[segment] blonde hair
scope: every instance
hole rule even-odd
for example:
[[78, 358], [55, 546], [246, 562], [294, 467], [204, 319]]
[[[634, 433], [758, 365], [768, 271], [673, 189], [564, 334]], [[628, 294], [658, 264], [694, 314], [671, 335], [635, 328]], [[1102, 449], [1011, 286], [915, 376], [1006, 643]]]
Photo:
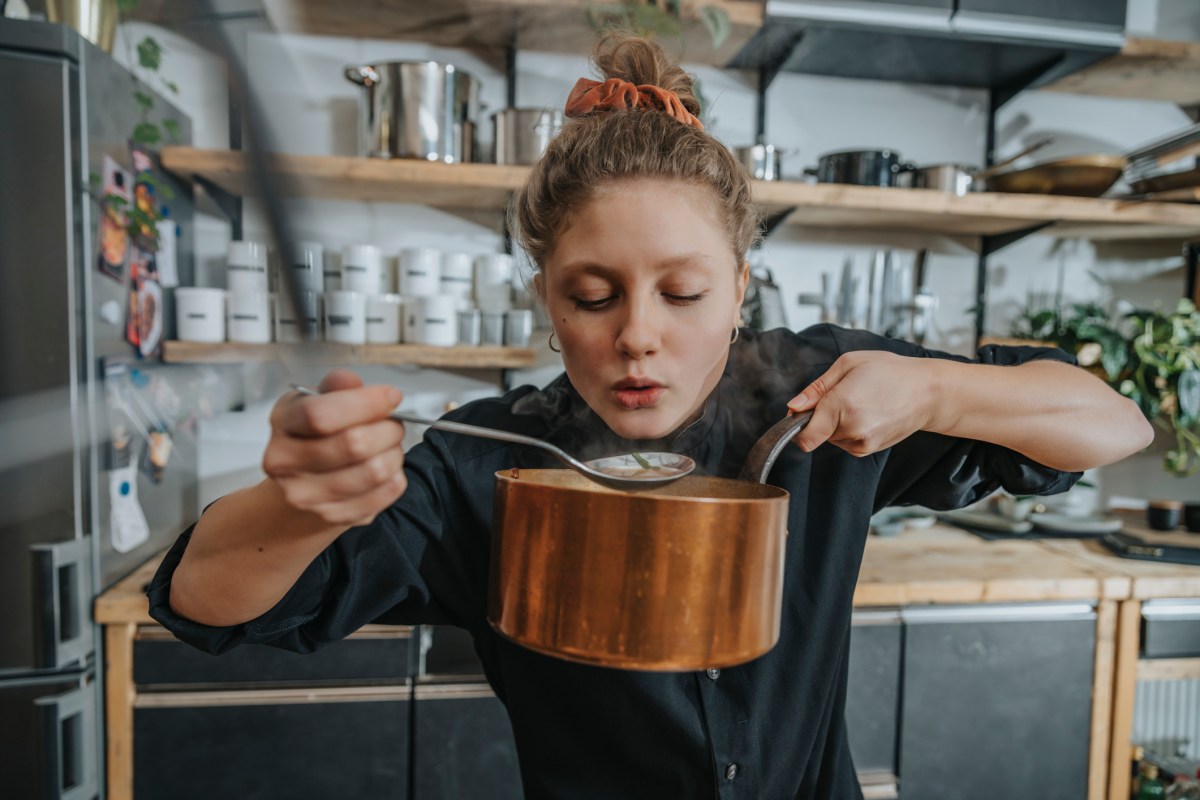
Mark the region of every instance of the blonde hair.
[[[710, 134], [655, 110], [630, 109], [596, 112], [568, 120], [534, 167], [525, 186], [516, 194], [510, 213], [510, 228], [539, 271], [568, 219], [603, 187], [619, 180], [647, 177], [671, 179], [709, 189], [738, 267], [742, 264], [758, 233], [758, 214], [752, 202], [747, 174], [727, 147]], [[700, 110], [692, 78], [666, 56], [659, 44], [626, 33], [610, 33], [599, 41], [592, 59], [604, 79], [619, 78], [635, 84], [651, 84], [676, 93], [687, 110], [699, 117]]]

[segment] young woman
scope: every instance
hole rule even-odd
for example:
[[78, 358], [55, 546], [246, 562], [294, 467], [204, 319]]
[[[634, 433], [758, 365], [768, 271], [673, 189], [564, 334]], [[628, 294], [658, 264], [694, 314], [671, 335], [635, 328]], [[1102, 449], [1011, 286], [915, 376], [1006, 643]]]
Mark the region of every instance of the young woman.
[[489, 681], [511, 715], [526, 793], [531, 797], [674, 798], [859, 798], [843, 720], [852, 598], [871, 513], [885, 505], [916, 503], [939, 509], [963, 506], [1001, 488], [1020, 494], [1049, 494], [1070, 488], [1081, 470], [1118, 460], [1148, 445], [1152, 432], [1136, 406], [1050, 349], [987, 347], [972, 361], [832, 325], [755, 334], [737, 327], [757, 223], [746, 176], [725, 147], [702, 129], [690, 79], [645, 40], [617, 37], [603, 42], [596, 59], [605, 82], [579, 81], [567, 104], [571, 120], [533, 171], [514, 208], [515, 230], [539, 269], [536, 281], [566, 373], [543, 389], [528, 387], [459, 408], [450, 418], [541, 437], [585, 458], [640, 449], [685, 452], [708, 474], [735, 477], [753, 441], [790, 410], [816, 410], [811, 423], [777, 462], [770, 481], [791, 492], [781, 641], [769, 654], [740, 667], [696, 673], [644, 673], [578, 665], [537, 654], [499, 637], [485, 621], [494, 472], [508, 468], [557, 466], [527, 448], [432, 431], [405, 456], [402, 426], [386, 418], [402, 394], [389, 386], [365, 386], [347, 371], [329, 373], [318, 398], [287, 394], [274, 407], [263, 482], [215, 502], [170, 551], [149, 589], [153, 615], [180, 638], [215, 654], [246, 641], [310, 652], [375, 620], [457, 625], [471, 632]]

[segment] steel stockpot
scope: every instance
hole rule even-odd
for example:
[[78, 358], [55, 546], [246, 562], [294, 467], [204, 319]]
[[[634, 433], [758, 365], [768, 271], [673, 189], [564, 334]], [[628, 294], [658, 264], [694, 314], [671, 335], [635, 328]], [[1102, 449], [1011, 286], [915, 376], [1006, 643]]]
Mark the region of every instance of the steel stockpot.
[[779, 452], [812, 416], [807, 414], [783, 419], [762, 438], [751, 453], [740, 480], [690, 476], [655, 490], [631, 493], [607, 489], [570, 470], [516, 470], [496, 472], [488, 620], [496, 630], [516, 643], [552, 656], [595, 665], [652, 671], [685, 671], [732, 666], [760, 657], [774, 646], [780, 634], [788, 492], [763, 482]]
[[345, 68], [345, 77], [364, 88], [360, 100], [360, 154], [365, 156], [413, 158], [450, 163], [469, 162], [473, 159], [479, 88], [478, 80], [453, 65], [431, 61], [396, 61]]

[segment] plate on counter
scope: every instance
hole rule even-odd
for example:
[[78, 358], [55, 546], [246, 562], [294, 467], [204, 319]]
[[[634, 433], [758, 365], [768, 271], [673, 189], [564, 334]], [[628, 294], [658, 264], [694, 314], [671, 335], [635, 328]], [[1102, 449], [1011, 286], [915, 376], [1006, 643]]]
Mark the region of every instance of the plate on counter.
[[1075, 516], [1050, 512], [1030, 514], [1029, 521], [1040, 530], [1055, 533], [1073, 535], [1100, 535], [1118, 532], [1123, 526], [1123, 521], [1119, 518], [1108, 516]]
[[1033, 529], [1033, 522], [1027, 520], [1019, 521], [988, 511], [979, 511], [963, 509], [939, 512], [939, 517], [949, 522], [975, 528], [1011, 534], [1022, 534], [1027, 533]]

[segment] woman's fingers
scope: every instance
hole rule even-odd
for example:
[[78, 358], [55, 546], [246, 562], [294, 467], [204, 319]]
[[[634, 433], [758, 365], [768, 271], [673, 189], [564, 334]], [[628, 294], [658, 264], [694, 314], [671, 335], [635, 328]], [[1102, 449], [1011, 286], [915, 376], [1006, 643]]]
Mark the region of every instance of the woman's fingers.
[[402, 449], [397, 447], [357, 464], [336, 471], [318, 474], [307, 473], [277, 479], [288, 502], [295, 507], [307, 510], [326, 504], [340, 502], [360, 497], [389, 482], [398, 474], [402, 474], [404, 459]]
[[348, 500], [331, 502], [314, 507], [310, 510], [331, 524], [354, 526], [367, 525], [401, 496], [407, 488], [406, 475], [400, 471], [392, 479], [364, 494]]
[[316, 438], [297, 437], [284, 434], [274, 437], [264, 456], [263, 463], [264, 472], [273, 477], [283, 477], [303, 472], [325, 473], [343, 469], [365, 461], [401, 445], [405, 434], [405, 425], [390, 419], [353, 427], [331, 436]]
[[317, 396], [307, 396], [296, 393], [287, 394], [275, 405], [271, 417], [272, 426], [293, 436], [308, 437], [330, 436], [352, 427], [382, 420], [390, 414], [404, 397], [395, 387], [378, 385], [374, 386], [339, 389]]
[[814, 408], [812, 418], [802, 431], [791, 440], [806, 452], [811, 452], [831, 438], [838, 428], [840, 413], [835, 403], [829, 401], [832, 399], [827, 397]]

